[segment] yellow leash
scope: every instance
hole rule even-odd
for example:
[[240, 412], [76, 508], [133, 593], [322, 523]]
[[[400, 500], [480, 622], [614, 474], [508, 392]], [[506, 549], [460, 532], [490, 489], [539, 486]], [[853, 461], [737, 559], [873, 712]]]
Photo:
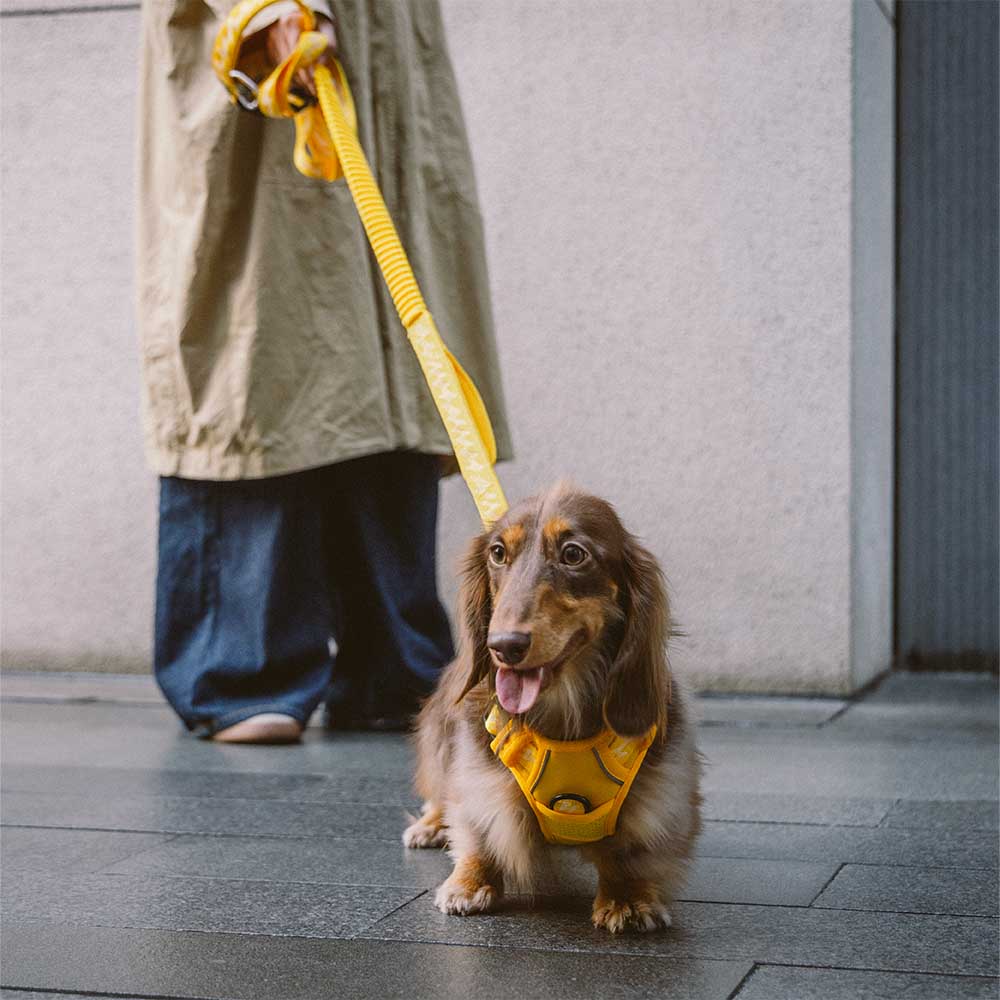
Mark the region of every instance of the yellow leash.
[[496, 460], [496, 445], [487, 410], [472, 380], [444, 344], [421, 293], [406, 254], [358, 139], [354, 106], [342, 67], [334, 59], [334, 73], [325, 65], [315, 65], [314, 75], [319, 105], [309, 105], [289, 91], [296, 71], [315, 64], [327, 48], [327, 39], [315, 30], [315, 14], [299, 0], [304, 29], [294, 51], [260, 84], [235, 70], [244, 30], [258, 12], [277, 0], [244, 0], [233, 8], [216, 38], [213, 54], [214, 69], [234, 101], [272, 117], [294, 117], [296, 126], [295, 165], [304, 175], [332, 180], [344, 175], [377, 261], [448, 434], [462, 474], [486, 527], [502, 517], [508, 506], [493, 466]]

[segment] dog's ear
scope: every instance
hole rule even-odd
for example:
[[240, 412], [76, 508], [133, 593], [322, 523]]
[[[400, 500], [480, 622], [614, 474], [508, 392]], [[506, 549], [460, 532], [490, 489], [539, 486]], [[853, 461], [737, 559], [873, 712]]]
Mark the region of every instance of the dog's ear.
[[491, 660], [487, 643], [487, 638], [492, 611], [492, 601], [487, 560], [488, 535], [484, 533], [475, 537], [467, 548], [462, 564], [462, 576], [459, 597], [459, 605], [461, 620], [460, 657], [465, 661], [468, 672], [462, 690], [455, 702], [461, 701], [467, 693], [490, 673]]
[[623, 589], [619, 597], [624, 617], [622, 639], [609, 673], [604, 709], [605, 722], [618, 734], [630, 736], [642, 735], [655, 723], [658, 727], [658, 735], [663, 737], [670, 680], [665, 646], [670, 632], [670, 614], [664, 579], [656, 559], [630, 535], [626, 534], [622, 563]]

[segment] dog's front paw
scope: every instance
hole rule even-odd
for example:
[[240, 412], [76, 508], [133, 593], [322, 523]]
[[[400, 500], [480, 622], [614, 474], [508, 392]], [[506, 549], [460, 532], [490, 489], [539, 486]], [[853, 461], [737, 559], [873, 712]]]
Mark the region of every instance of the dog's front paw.
[[408, 848], [442, 848], [447, 846], [447, 834], [445, 826], [435, 823], [428, 823], [421, 818], [416, 820], [407, 827], [402, 836], [404, 845]]
[[442, 913], [450, 915], [466, 915], [489, 912], [495, 907], [500, 898], [500, 893], [497, 888], [489, 884], [474, 885], [463, 880], [450, 878], [438, 888], [435, 897], [435, 904]]
[[605, 929], [614, 934], [620, 933], [628, 929], [640, 932], [648, 932], [671, 927], [672, 920], [667, 907], [657, 902], [641, 901], [634, 902], [599, 899], [594, 902], [592, 921], [595, 927]]

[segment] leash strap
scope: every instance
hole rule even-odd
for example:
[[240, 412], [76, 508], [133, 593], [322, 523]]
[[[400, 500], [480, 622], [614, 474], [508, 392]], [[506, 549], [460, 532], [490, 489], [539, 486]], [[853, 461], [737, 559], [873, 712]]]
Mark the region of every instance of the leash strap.
[[[460, 469], [485, 527], [504, 515], [508, 506], [495, 471], [496, 443], [487, 410], [473, 382], [444, 343], [423, 298], [407, 256], [359, 142], [354, 104], [341, 63], [333, 60], [333, 72], [324, 64], [315, 65], [327, 47], [327, 39], [315, 29], [315, 14], [300, 0], [304, 28], [294, 51], [258, 86], [236, 70], [243, 32], [255, 14], [277, 0], [242, 0], [230, 13], [219, 32], [213, 50], [213, 68], [234, 101], [272, 117], [295, 117], [296, 127], [295, 165], [304, 175], [330, 180], [345, 177], [371, 246], [450, 439]], [[290, 91], [295, 72], [312, 64], [319, 105], [308, 105]]]

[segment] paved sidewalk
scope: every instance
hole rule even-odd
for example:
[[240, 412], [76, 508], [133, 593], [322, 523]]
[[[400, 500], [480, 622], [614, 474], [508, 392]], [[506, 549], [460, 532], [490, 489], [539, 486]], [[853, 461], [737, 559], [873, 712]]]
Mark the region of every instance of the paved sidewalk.
[[409, 786], [410, 757], [405, 741], [395, 736], [333, 735], [311, 728], [303, 745], [291, 748], [221, 747], [183, 734], [146, 679], [3, 674], [2, 997], [8, 998], [79, 995], [290, 1000], [320, 998], [670, 998], [674, 1000], [862, 1000], [899, 997], [934, 1000], [997, 998], [997, 686], [994, 678], [970, 675], [895, 675], [858, 702], [812, 699], [702, 699], [701, 747], [708, 759], [706, 825], [692, 879], [667, 933], [614, 938], [589, 926], [588, 878], [571, 869], [564, 873], [571, 894], [510, 904], [495, 916], [444, 917], [431, 906], [431, 890], [450, 868], [440, 852], [406, 852], [399, 843], [406, 809], [415, 806]]

